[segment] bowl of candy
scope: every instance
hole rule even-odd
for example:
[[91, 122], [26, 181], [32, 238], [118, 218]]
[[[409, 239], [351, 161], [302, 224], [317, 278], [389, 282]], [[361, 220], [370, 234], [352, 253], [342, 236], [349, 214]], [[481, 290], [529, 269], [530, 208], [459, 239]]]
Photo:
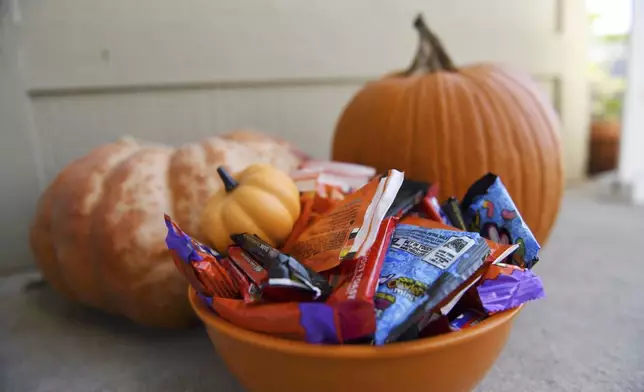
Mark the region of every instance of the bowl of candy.
[[518, 312], [518, 308], [493, 316], [479, 324], [460, 331], [435, 337], [377, 347], [365, 345], [316, 345], [268, 336], [235, 326], [212, 313], [196, 294], [191, 289], [191, 302], [197, 314], [204, 322], [213, 345], [232, 373], [248, 391], [309, 391], [320, 392], [352, 390], [389, 391], [395, 390], [470, 391], [478, 384], [496, 360], [507, 340], [511, 329], [512, 320]]
[[[539, 247], [498, 176], [489, 174], [476, 181], [459, 203], [455, 197], [439, 204], [435, 185], [405, 179], [403, 173], [394, 170], [378, 175], [369, 168], [333, 162], [310, 162], [287, 181], [277, 177], [280, 187], [252, 175], [258, 170], [232, 175], [221, 173], [228, 195], [214, 195], [216, 226], [204, 215], [201, 222], [213, 236], [202, 235], [202, 243], [186, 233], [168, 216], [164, 217], [168, 231], [166, 243], [178, 268], [190, 283], [189, 298], [193, 308], [205, 325], [213, 346], [240, 383], [249, 391], [271, 391], [388, 390], [395, 387], [440, 391], [471, 391], [493, 365], [508, 339], [513, 320], [525, 303], [545, 296], [541, 282], [531, 269], [538, 260]], [[252, 184], [254, 191], [273, 192], [272, 199], [264, 194], [262, 205], [250, 202]], [[282, 234], [270, 222], [287, 222], [290, 215], [293, 222], [288, 233]], [[263, 209], [274, 209], [269, 222], [251, 218]], [[239, 214], [239, 208], [246, 208], [241, 222], [225, 214]], [[289, 198], [299, 197], [299, 208], [289, 207]]]

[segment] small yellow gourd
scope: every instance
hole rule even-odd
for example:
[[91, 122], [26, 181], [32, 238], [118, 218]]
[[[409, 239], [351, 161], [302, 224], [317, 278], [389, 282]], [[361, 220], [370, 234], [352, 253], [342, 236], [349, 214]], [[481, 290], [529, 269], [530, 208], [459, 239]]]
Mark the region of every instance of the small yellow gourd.
[[300, 213], [300, 201], [298, 188], [291, 178], [284, 172], [268, 164], [254, 164], [237, 174], [231, 176], [224, 167], [219, 167], [217, 171], [225, 187], [210, 197], [207, 202], [201, 216], [201, 231], [212, 246], [222, 254], [227, 254], [228, 246], [232, 244], [229, 235], [239, 233], [248, 233], [255, 234], [273, 246], [280, 247], [290, 234], [294, 224]]

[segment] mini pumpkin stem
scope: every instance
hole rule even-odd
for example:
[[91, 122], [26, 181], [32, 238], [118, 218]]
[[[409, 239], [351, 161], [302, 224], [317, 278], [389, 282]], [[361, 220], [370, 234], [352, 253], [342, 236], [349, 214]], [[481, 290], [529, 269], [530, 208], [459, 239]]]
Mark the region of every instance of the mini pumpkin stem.
[[447, 53], [440, 40], [426, 24], [421, 14], [419, 14], [414, 21], [414, 26], [419, 34], [419, 46], [415, 58], [405, 74], [410, 75], [419, 72], [430, 72], [445, 71], [454, 72], [458, 70]]
[[217, 172], [221, 179], [225, 187], [226, 191], [226, 192], [230, 192], [236, 188], [239, 184], [228, 172], [225, 168], [224, 166], [221, 166], [217, 168]]

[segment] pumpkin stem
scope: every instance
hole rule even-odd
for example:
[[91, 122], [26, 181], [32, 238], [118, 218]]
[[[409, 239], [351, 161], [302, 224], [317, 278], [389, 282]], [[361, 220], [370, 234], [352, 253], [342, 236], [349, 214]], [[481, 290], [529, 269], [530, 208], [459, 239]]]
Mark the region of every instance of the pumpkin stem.
[[419, 14], [414, 21], [414, 26], [419, 34], [419, 44], [417, 53], [412, 63], [404, 74], [409, 75], [419, 72], [430, 72], [445, 71], [454, 72], [458, 70], [447, 53], [440, 40], [430, 28], [426, 24], [421, 14]]
[[236, 188], [239, 184], [228, 172], [224, 167], [225, 166], [221, 166], [217, 168], [217, 172], [221, 179], [225, 187], [226, 191], [226, 192], [230, 192]]

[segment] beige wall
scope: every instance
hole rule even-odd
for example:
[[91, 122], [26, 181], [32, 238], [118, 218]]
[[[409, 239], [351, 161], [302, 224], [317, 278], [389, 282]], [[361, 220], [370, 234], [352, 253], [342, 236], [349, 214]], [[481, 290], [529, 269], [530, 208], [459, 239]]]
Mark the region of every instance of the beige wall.
[[[28, 228], [44, 178], [39, 162], [41, 154], [36, 150], [38, 143], [35, 137], [30, 102], [25, 92], [19, 65], [20, 52], [17, 39], [19, 32], [9, 19], [0, 21], [0, 185], [0, 274], [9, 272], [31, 263], [31, 256], [27, 246]], [[4, 9], [0, 7], [0, 14]]]
[[[34, 137], [27, 140], [22, 132], [10, 137], [15, 146], [23, 139], [22, 151], [36, 151], [30, 179], [43, 187], [61, 167], [90, 148], [124, 134], [177, 144], [240, 127], [253, 127], [291, 140], [316, 157], [328, 157], [335, 120], [345, 103], [364, 82], [393, 69], [405, 68], [415, 50], [416, 36], [410, 25], [417, 11], [423, 11], [429, 24], [440, 34], [459, 65], [479, 61], [502, 61], [532, 73], [543, 85], [562, 112], [568, 176], [573, 179], [584, 173], [587, 106], [583, 66], [585, 35], [583, 0], [409, 0], [402, 2], [383, 0], [263, 0], [187, 0], [182, 2], [161, 0], [48, 0], [22, 0], [18, 32], [20, 68], [28, 98], [13, 105], [28, 106], [21, 128], [34, 130]], [[21, 87], [15, 86], [13, 96], [17, 96]], [[2, 81], [10, 76], [0, 71]]]

